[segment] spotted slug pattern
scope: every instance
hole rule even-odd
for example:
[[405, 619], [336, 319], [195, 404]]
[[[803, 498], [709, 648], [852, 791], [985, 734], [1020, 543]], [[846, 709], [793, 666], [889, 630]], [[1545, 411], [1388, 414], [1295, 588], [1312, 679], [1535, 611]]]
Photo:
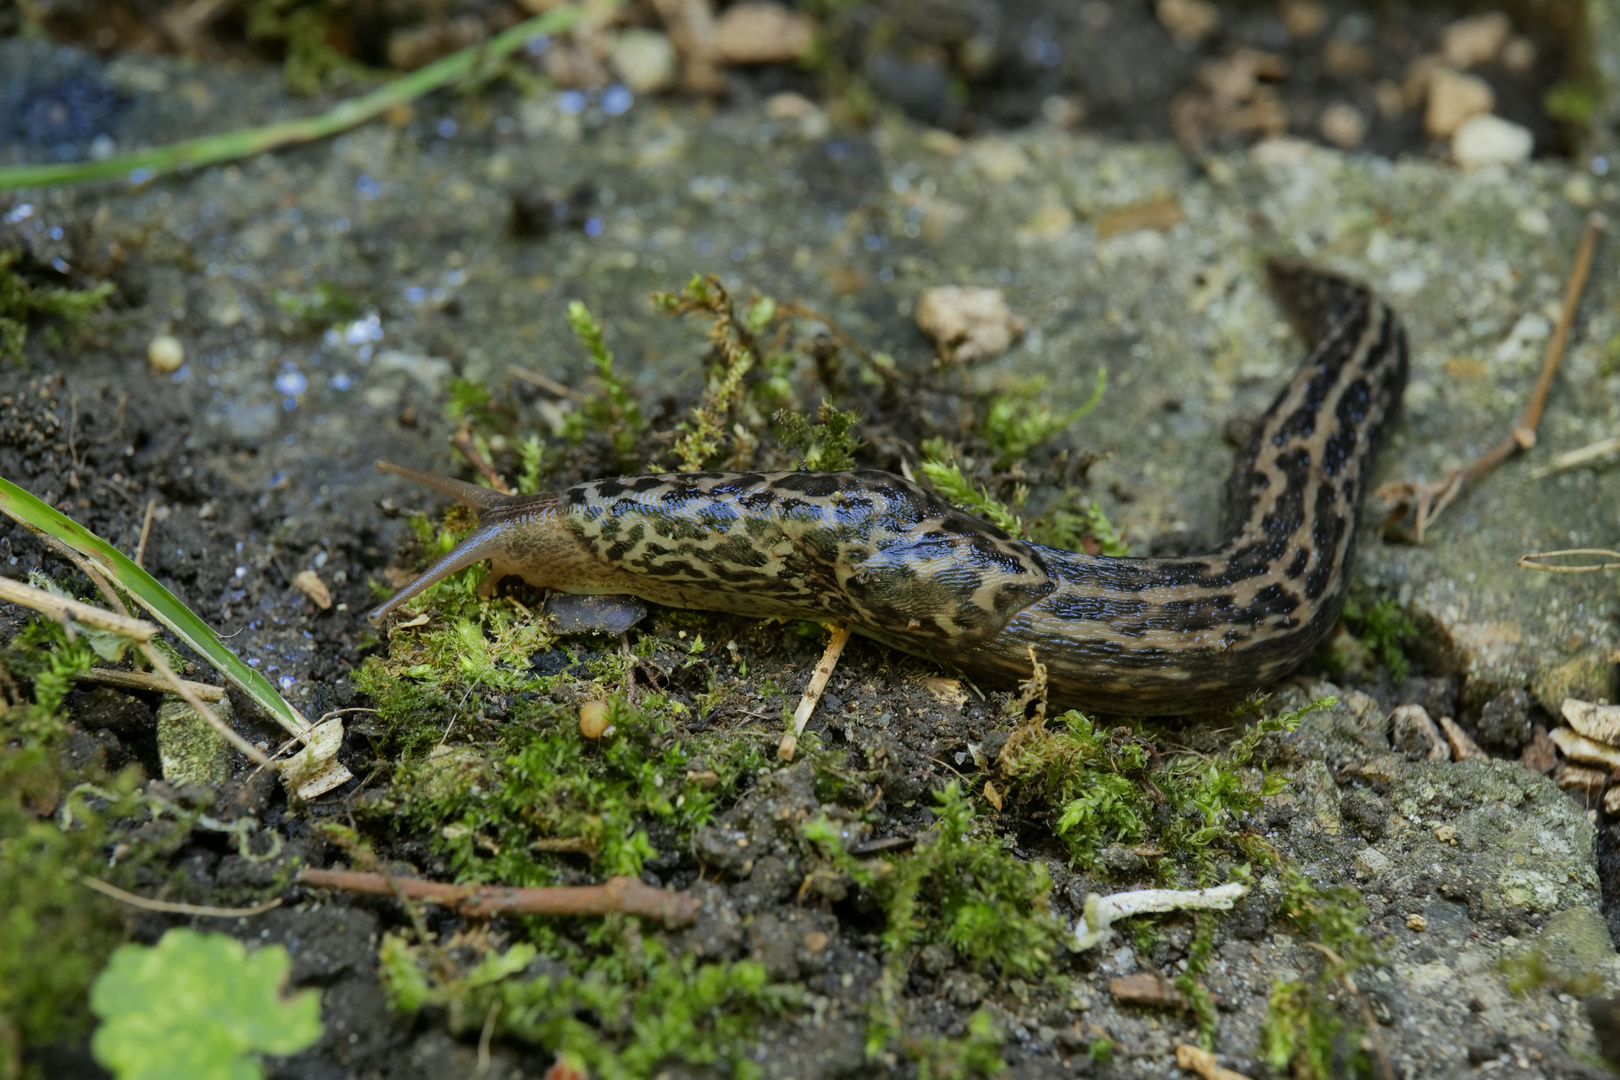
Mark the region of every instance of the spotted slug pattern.
[[1343, 602], [1360, 506], [1381, 433], [1398, 404], [1409, 369], [1405, 333], [1391, 309], [1361, 284], [1301, 264], [1274, 260], [1268, 266], [1275, 292], [1313, 348], [1257, 426], [1229, 481], [1223, 543], [1205, 555], [1165, 559], [1092, 556], [1028, 543], [964, 512], [902, 477], [883, 472], [685, 473], [601, 479], [549, 495], [511, 496], [380, 461], [379, 467], [436, 488], [479, 510], [480, 525], [461, 545], [370, 616], [374, 624], [445, 575], [482, 559], [491, 559], [490, 586], [508, 574], [565, 593], [630, 595], [668, 606], [838, 623], [895, 648], [1004, 684], [1029, 676], [1031, 651], [1047, 667], [1049, 694], [1056, 703], [1115, 713], [1178, 714], [1215, 708], [1285, 674], [1315, 649], [1333, 628]]

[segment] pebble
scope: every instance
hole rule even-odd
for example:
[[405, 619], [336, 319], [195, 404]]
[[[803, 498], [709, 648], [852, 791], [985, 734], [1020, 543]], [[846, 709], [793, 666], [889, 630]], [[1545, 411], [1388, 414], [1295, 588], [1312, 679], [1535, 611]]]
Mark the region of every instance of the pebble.
[[1537, 51], [1535, 45], [1527, 38], [1520, 36], [1514, 38], [1505, 45], [1500, 56], [1501, 63], [1511, 73], [1517, 75], [1529, 74], [1533, 69], [1537, 59]]
[[579, 716], [579, 727], [582, 735], [587, 739], [596, 740], [609, 733], [613, 729], [608, 719], [607, 703], [600, 700], [590, 700], [581, 705]]
[[1444, 761], [1450, 759], [1451, 753], [1438, 728], [1422, 705], [1406, 704], [1397, 707], [1390, 716], [1392, 744], [1410, 760]]
[[1438, 68], [1429, 76], [1424, 124], [1426, 132], [1433, 137], [1451, 137], [1471, 118], [1491, 112], [1495, 104], [1495, 95], [1488, 83], [1477, 77], [1444, 68]]
[[636, 94], [652, 94], [673, 89], [680, 73], [676, 50], [668, 37], [658, 31], [642, 28], [629, 28], [618, 34], [611, 45], [609, 64], [627, 88]]
[[315, 570], [305, 569], [293, 577], [292, 584], [322, 610], [330, 610], [333, 602], [330, 590]]
[[1297, 40], [1312, 37], [1321, 31], [1327, 22], [1328, 13], [1325, 6], [1317, 0], [1285, 0], [1280, 9], [1280, 14], [1284, 27], [1291, 37]]
[[942, 286], [926, 290], [917, 302], [915, 320], [919, 329], [935, 343], [942, 363], [958, 364], [994, 356], [1007, 350], [1025, 331], [1026, 323], [1012, 312], [1000, 289], [953, 286]]
[[1448, 64], [1458, 68], [1465, 68], [1487, 63], [1496, 58], [1511, 37], [1512, 29], [1511, 22], [1506, 14], [1492, 11], [1465, 18], [1449, 24], [1441, 32], [1439, 39], [1440, 52]]
[[176, 337], [166, 334], [159, 334], [152, 339], [148, 346], [147, 357], [152, 370], [160, 374], [169, 374], [175, 372], [184, 364], [185, 356], [184, 347]]
[[1325, 108], [1319, 120], [1319, 129], [1324, 139], [1336, 146], [1348, 150], [1356, 149], [1363, 143], [1367, 130], [1367, 120], [1360, 111], [1353, 106], [1343, 103], [1334, 103]]
[[1219, 9], [1207, 0], [1158, 0], [1155, 10], [1158, 21], [1176, 40], [1179, 45], [1196, 46], [1219, 27]]
[[1458, 165], [1467, 170], [1493, 164], [1515, 164], [1529, 159], [1534, 145], [1533, 135], [1527, 128], [1491, 114], [1474, 116], [1459, 127], [1452, 139], [1452, 154]]
[[803, 56], [812, 44], [816, 24], [811, 18], [775, 3], [747, 2], [728, 8], [715, 23], [714, 45], [719, 58], [727, 64], [742, 65], [792, 62]]

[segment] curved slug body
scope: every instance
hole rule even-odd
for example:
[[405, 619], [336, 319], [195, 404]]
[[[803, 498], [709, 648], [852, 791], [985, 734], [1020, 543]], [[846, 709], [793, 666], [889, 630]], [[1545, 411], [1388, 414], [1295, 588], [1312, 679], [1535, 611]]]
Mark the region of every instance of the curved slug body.
[[1361, 285], [1296, 264], [1276, 262], [1269, 267], [1277, 293], [1315, 346], [1267, 412], [1229, 480], [1226, 541], [1208, 555], [1171, 559], [1109, 558], [1062, 551], [1018, 540], [896, 475], [874, 471], [830, 473], [685, 473], [597, 480], [551, 495], [514, 497], [385, 463], [378, 466], [432, 486], [480, 510], [480, 526], [462, 545], [371, 616], [373, 623], [450, 572], [489, 557], [491, 585], [507, 574], [566, 593], [622, 593], [669, 606], [836, 622], [893, 647], [1005, 683], [1029, 676], [1031, 647], [1046, 669], [1054, 701], [1109, 712], [1176, 714], [1216, 708], [1287, 672], [1312, 652], [1333, 628], [1343, 602], [1358, 512], [1379, 435], [1397, 405], [1407, 376], [1405, 334], [1390, 309]]

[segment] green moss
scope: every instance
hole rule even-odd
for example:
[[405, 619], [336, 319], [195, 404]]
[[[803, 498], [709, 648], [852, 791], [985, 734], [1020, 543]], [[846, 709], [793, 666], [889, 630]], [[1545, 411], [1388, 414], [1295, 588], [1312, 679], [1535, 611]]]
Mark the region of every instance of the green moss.
[[1030, 451], [1059, 434], [1090, 412], [1099, 404], [1106, 389], [1107, 369], [1101, 366], [1098, 371], [1092, 396], [1077, 409], [1064, 413], [1055, 413], [1047, 403], [1049, 397], [1043, 377], [1032, 378], [992, 398], [989, 404], [984, 424], [985, 437], [996, 454], [996, 468], [1004, 468], [1025, 457]]
[[1261, 1029], [1261, 1053], [1268, 1066], [1279, 1072], [1291, 1069], [1293, 1076], [1306, 1080], [1374, 1075], [1371, 1060], [1362, 1049], [1358, 1015], [1347, 1025], [1343, 1013], [1350, 1011], [1345, 981], [1357, 971], [1384, 961], [1365, 927], [1366, 911], [1355, 889], [1318, 887], [1291, 865], [1285, 869], [1283, 913], [1298, 933], [1317, 946], [1323, 961], [1316, 978], [1280, 981], [1274, 985]]
[[1215, 852], [1224, 849], [1252, 858], [1265, 854], [1249, 843], [1240, 823], [1244, 815], [1258, 809], [1263, 798], [1281, 791], [1283, 777], [1253, 766], [1258, 750], [1270, 735], [1294, 730], [1307, 713], [1331, 705], [1334, 699], [1322, 699], [1300, 710], [1256, 722], [1224, 752], [1208, 756], [1190, 754], [1162, 757], [1145, 735], [1124, 726], [1104, 731], [1078, 711], [1069, 711], [1051, 722], [1025, 723], [1014, 730], [999, 758], [1000, 769], [1011, 782], [1009, 796], [1019, 803], [1036, 804], [1056, 814], [1055, 831], [1077, 863], [1096, 873], [1104, 870], [1100, 855], [1111, 844], [1143, 845], [1176, 858], [1158, 862], [1160, 878], [1175, 879], [1179, 864], [1187, 864], [1200, 887], [1216, 883]]
[[335, 74], [358, 78], [366, 69], [330, 42], [348, 31], [339, 11], [341, 4], [317, 0], [252, 0], [246, 7], [248, 38], [278, 44], [285, 50], [283, 68], [286, 85], [294, 94], [315, 95]]
[[824, 399], [819, 408], [819, 421], [813, 423], [802, 414], [781, 409], [771, 418], [779, 427], [778, 440], [784, 449], [804, 451], [800, 462], [806, 469], [833, 471], [852, 469], [855, 465], [855, 455], [864, 444], [852, 433], [860, 418], [856, 411], [843, 412], [836, 409]]
[[1418, 633], [1417, 626], [1395, 600], [1387, 598], [1365, 607], [1353, 598], [1346, 602], [1342, 614], [1344, 621], [1359, 636], [1364, 647], [1389, 670], [1391, 679], [1397, 683], [1404, 681], [1410, 673], [1410, 664], [1403, 651], [1402, 643], [1415, 639]]
[[1014, 512], [1013, 508], [991, 496], [987, 488], [976, 486], [966, 477], [957, 461], [955, 449], [941, 439], [930, 439], [923, 444], [924, 457], [918, 468], [939, 493], [952, 503], [982, 517], [1014, 536], [1022, 536], [1024, 532], [1023, 522]]
[[503, 951], [489, 951], [471, 965], [458, 964], [450, 950], [411, 944], [398, 935], [385, 936], [380, 952], [383, 983], [394, 1008], [411, 1014], [430, 1006], [442, 1009], [453, 1032], [470, 1035], [488, 1023], [500, 1035], [536, 1043], [599, 1080], [643, 1080], [667, 1063], [716, 1066], [735, 1078], [760, 1075], [749, 1053], [759, 1019], [796, 1001], [795, 989], [768, 983], [763, 965], [756, 962], [702, 963], [690, 955], [676, 956], [657, 938], [641, 936], [636, 921], [611, 916], [584, 950], [574, 951], [554, 943], [545, 950], [523, 941]]
[[614, 356], [606, 345], [603, 329], [581, 301], [570, 301], [567, 312], [570, 327], [587, 352], [597, 372], [602, 392], [589, 396], [581, 412], [569, 414], [568, 440], [577, 444], [588, 431], [607, 436], [620, 466], [631, 467], [635, 463], [638, 446], [645, 431], [645, 422], [639, 405], [614, 368]]
[[318, 333], [339, 322], [351, 320], [360, 315], [363, 309], [358, 299], [340, 285], [330, 281], [322, 281], [306, 292], [278, 289], [272, 295], [272, 302], [282, 311], [293, 319], [306, 333]]
[[92, 316], [102, 308], [114, 292], [114, 286], [107, 281], [86, 290], [34, 285], [19, 268], [24, 253], [14, 249], [2, 249], [0, 253], [0, 361], [20, 361], [31, 323], [52, 319], [71, 332], [81, 332]]

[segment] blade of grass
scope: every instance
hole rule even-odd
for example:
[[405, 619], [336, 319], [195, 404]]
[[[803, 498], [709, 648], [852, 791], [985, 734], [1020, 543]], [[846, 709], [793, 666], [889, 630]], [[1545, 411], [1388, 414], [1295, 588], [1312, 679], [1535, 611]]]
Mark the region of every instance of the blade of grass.
[[536, 36], [557, 34], [572, 27], [584, 13], [585, 6], [571, 3], [520, 23], [486, 41], [459, 51], [359, 97], [342, 102], [324, 114], [201, 137], [90, 162], [0, 167], [0, 190], [74, 184], [141, 173], [140, 181], [188, 167], [198, 167], [254, 155], [289, 145], [322, 139], [356, 126], [397, 105], [403, 105], [476, 72], [482, 65], [504, 59]]
[[267, 710], [280, 726], [304, 740], [312, 730], [307, 720], [279, 694], [271, 682], [230, 650], [212, 628], [151, 576], [113, 546], [10, 481], [0, 477], [0, 510], [34, 533], [60, 542], [94, 565], [138, 601], [160, 623], [221, 672], [224, 677]]

